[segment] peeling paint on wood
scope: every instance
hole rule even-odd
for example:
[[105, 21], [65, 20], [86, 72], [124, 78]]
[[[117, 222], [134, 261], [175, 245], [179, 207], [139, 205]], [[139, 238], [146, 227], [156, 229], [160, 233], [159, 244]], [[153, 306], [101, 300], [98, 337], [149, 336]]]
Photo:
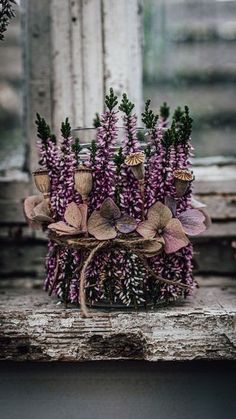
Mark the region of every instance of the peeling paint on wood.
[[168, 307], [161, 307], [157, 310], [147, 311], [110, 311], [90, 310], [94, 317], [86, 319], [81, 318], [79, 308], [65, 308], [55, 300], [50, 299], [43, 291], [8, 289], [1, 295], [0, 318], [0, 358], [5, 360], [58, 361], [87, 361], [98, 360], [139, 359], [151, 361], [166, 360], [221, 359], [236, 359], [236, 345], [235, 324], [236, 306], [235, 302], [236, 288], [232, 281], [223, 288], [217, 287], [202, 287], [196, 292], [196, 296]]

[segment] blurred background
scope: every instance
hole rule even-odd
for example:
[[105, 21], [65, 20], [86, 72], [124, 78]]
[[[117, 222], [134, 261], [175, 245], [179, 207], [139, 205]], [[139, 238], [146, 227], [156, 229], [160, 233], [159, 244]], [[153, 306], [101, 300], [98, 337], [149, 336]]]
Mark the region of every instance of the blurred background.
[[[216, 156], [236, 156], [236, 104], [235, 95], [236, 73], [236, 0], [143, 0], [143, 95], [144, 99], [151, 98], [153, 103], [153, 107], [157, 109], [164, 100], [173, 108], [188, 104], [194, 119], [193, 140], [197, 157]], [[23, 77], [22, 50], [22, 36], [19, 7], [17, 11], [16, 18], [11, 21], [4, 42], [0, 42], [0, 55], [1, 59], [0, 72], [0, 171], [7, 169], [21, 169], [24, 163], [24, 139], [22, 127], [23, 97], [22, 81]]]

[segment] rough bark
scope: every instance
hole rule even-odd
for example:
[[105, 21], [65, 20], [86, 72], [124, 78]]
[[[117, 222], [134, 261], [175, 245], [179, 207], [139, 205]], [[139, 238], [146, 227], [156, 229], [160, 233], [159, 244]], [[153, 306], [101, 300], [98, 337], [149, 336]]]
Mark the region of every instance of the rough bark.
[[86, 319], [82, 318], [78, 308], [66, 308], [56, 300], [51, 299], [40, 290], [8, 289], [1, 295], [0, 314], [0, 359], [4, 360], [59, 361], [84, 361], [130, 359], [154, 361], [163, 360], [222, 359], [236, 359], [235, 316], [236, 312], [235, 295], [235, 282], [229, 280], [213, 286], [211, 280], [206, 281], [207, 285], [198, 289], [194, 298], [190, 298], [180, 303], [150, 311], [102, 311], [98, 309], [90, 309], [94, 317]]

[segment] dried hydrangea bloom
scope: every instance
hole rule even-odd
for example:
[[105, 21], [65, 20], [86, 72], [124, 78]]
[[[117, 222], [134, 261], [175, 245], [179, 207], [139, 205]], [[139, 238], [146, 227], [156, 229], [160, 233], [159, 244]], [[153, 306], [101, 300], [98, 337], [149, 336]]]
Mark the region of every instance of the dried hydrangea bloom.
[[25, 216], [28, 222], [32, 228], [42, 228], [43, 225], [47, 225], [53, 221], [52, 214], [49, 204], [48, 200], [44, 199], [42, 196], [34, 195], [26, 198], [24, 202], [24, 210]]
[[175, 252], [184, 247], [189, 243], [189, 241], [184, 232], [182, 225], [178, 219], [172, 218], [172, 214], [169, 208], [157, 201], [149, 210], [147, 216], [147, 220], [142, 222], [138, 225], [137, 232], [141, 235], [146, 238], [152, 238], [157, 237], [164, 241], [164, 249], [167, 254]]
[[75, 202], [71, 202], [67, 207], [64, 216], [65, 221], [60, 221], [48, 225], [48, 229], [55, 232], [60, 236], [69, 235], [76, 235], [80, 233], [84, 233], [88, 231], [86, 226], [87, 222], [87, 204], [81, 204], [77, 205]]
[[137, 225], [135, 220], [131, 217], [126, 215], [122, 215], [120, 210], [111, 198], [106, 198], [101, 206], [100, 211], [95, 210], [91, 215], [88, 221], [88, 232], [92, 235], [98, 240], [103, 240], [114, 239], [117, 235], [118, 231], [122, 233], [128, 233], [132, 232], [136, 229]]

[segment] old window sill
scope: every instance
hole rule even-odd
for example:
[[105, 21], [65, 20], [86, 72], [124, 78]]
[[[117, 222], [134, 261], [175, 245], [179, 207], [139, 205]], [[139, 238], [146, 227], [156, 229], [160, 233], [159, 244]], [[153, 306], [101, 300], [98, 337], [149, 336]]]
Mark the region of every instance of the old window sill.
[[154, 361], [208, 359], [236, 359], [236, 340], [235, 329], [236, 307], [235, 303], [236, 289], [236, 282], [231, 278], [198, 277], [201, 287], [196, 292], [195, 298], [188, 298], [185, 302], [151, 311], [112, 311], [108, 312], [92, 309], [93, 317], [88, 319], [82, 319], [78, 308], [67, 308], [50, 298], [42, 291], [38, 289], [12, 288], [2, 287], [0, 311], [0, 359], [4, 360], [37, 361], [84, 361], [129, 359]]

